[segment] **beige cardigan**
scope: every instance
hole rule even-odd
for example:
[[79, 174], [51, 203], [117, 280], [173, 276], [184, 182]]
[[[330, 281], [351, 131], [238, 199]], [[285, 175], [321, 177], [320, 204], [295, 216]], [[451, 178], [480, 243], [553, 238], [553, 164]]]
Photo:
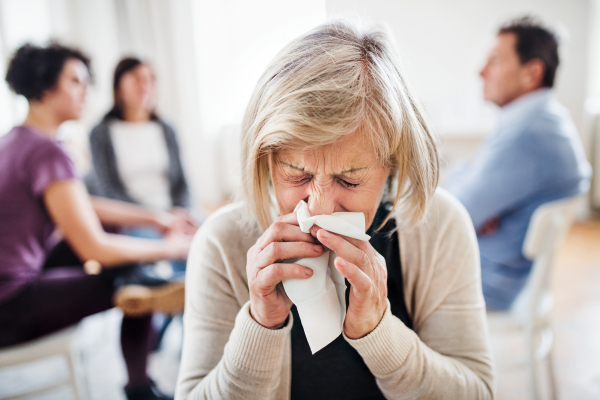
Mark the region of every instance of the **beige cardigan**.
[[[471, 221], [463, 207], [445, 191], [438, 189], [432, 199], [424, 219], [419, 225], [399, 232], [401, 263], [407, 309], [413, 321], [413, 332], [388, 310], [374, 331], [360, 339], [354, 340], [344, 337], [363, 358], [387, 399], [492, 399], [494, 395], [494, 372], [485, 316], [485, 307], [481, 291], [478, 247]], [[194, 239], [187, 266], [183, 351], [175, 399], [289, 399], [291, 383], [291, 347], [290, 332], [293, 322], [291, 314], [287, 326], [279, 330], [269, 330], [256, 323], [249, 314], [249, 293], [246, 276], [246, 252], [263, 232], [257, 223], [249, 227], [242, 224], [244, 208], [240, 203], [223, 208], [211, 216], [201, 228]]]

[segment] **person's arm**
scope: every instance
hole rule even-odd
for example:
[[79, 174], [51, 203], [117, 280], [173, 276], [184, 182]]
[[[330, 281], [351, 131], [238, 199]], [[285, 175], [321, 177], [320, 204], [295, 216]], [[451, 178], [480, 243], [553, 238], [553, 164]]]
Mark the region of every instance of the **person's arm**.
[[102, 266], [107, 267], [134, 262], [148, 262], [163, 259], [181, 259], [186, 257], [189, 246], [189, 240], [184, 236], [172, 236], [164, 240], [153, 240], [141, 239], [120, 235], [115, 235], [104, 232], [84, 186], [82, 182], [77, 179], [55, 181], [47, 186], [43, 193], [44, 202], [51, 217], [77, 255], [83, 260], [97, 260]]
[[481, 291], [477, 242], [468, 216], [455, 201], [451, 201], [451, 207], [445, 206], [433, 209], [429, 214], [433, 216], [416, 229], [400, 233], [402, 262], [405, 292], [415, 331], [406, 327], [402, 321], [391, 314], [389, 306], [377, 327], [367, 335], [355, 340], [344, 337], [359, 353], [377, 380], [379, 386], [387, 399], [414, 398], [441, 399], [492, 399], [494, 395], [494, 379], [492, 359], [488, 336], [484, 302]]
[[175, 222], [176, 216], [168, 212], [155, 210], [129, 203], [100, 197], [91, 196], [90, 199], [92, 206], [98, 217], [101, 223], [109, 225], [120, 226], [151, 226], [156, 228], [163, 232], [169, 230]]
[[536, 150], [536, 146], [531, 143], [532, 135], [523, 134], [517, 138], [508, 139], [491, 143], [472, 165], [473, 170], [465, 181], [453, 187], [449, 187], [450, 191], [464, 206], [467, 210], [477, 231], [485, 224], [494, 218], [501, 217], [503, 213], [511, 209], [537, 191], [543, 181], [540, 165], [540, 159]]
[[[289, 310], [291, 303], [285, 294], [271, 292], [265, 295], [262, 304], [251, 294], [260, 284], [261, 276], [266, 279], [264, 274], [277, 275], [276, 270], [289, 271], [287, 275], [296, 278], [307, 278], [305, 267], [294, 264], [276, 267], [267, 260], [268, 265], [252, 276], [253, 267], [260, 263], [261, 247], [267, 243], [281, 243], [279, 234], [291, 239], [313, 240], [310, 235], [288, 229], [281, 223], [277, 229], [269, 229], [259, 239], [248, 232], [253, 227], [240, 228], [239, 213], [233, 216], [219, 212], [210, 217], [199, 230], [192, 244], [186, 274], [186, 302], [184, 316], [184, 343], [175, 398], [179, 400], [220, 399], [258, 400], [279, 398], [290, 390], [288, 386], [280, 385], [282, 373], [289, 365], [290, 329], [294, 322]], [[288, 250], [271, 246], [272, 251], [287, 259], [286, 250], [306, 253], [314, 244], [289, 243]], [[241, 272], [247, 268], [252, 272], [247, 274]], [[267, 315], [275, 318], [269, 322]], [[273, 306], [269, 311], [267, 302]], [[301, 257], [307, 254], [296, 254]]]

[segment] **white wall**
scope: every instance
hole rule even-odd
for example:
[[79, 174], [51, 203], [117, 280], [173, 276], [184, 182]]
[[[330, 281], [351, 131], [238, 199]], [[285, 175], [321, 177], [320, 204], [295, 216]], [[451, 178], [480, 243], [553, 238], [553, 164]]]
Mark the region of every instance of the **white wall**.
[[277, 52], [295, 37], [323, 22], [326, 17], [325, 0], [319, 0], [266, 0], [256, 1], [234, 0], [222, 0], [218, 1], [194, 1], [194, 22], [198, 60], [201, 125], [208, 135], [215, 135], [224, 124], [239, 121], [258, 79]]
[[194, 17], [195, 39], [198, 68], [199, 124], [197, 134], [189, 139], [189, 151], [193, 153], [194, 173], [200, 187], [205, 189], [199, 194], [203, 204], [213, 206], [234, 194], [239, 178], [239, 125], [252, 92], [259, 78], [278, 51], [297, 36], [326, 20], [325, 0], [266, 0], [256, 1], [234, 0], [194, 1]]
[[583, 125], [584, 100], [586, 95], [588, 14], [590, 6], [588, 0], [498, 0], [492, 1], [470, 0], [427, 0], [423, 1], [405, 0], [326, 0], [328, 16], [357, 15], [363, 20], [384, 21], [390, 26], [396, 35], [405, 72], [441, 135], [474, 136], [484, 135], [494, 126], [495, 107], [484, 104], [481, 94], [481, 83], [478, 77], [478, 71], [483, 65], [489, 47], [499, 25], [508, 19], [526, 14], [535, 14], [551, 25], [558, 25], [568, 30], [569, 38], [561, 48], [561, 60], [556, 85], [558, 98], [570, 111], [581, 133]]

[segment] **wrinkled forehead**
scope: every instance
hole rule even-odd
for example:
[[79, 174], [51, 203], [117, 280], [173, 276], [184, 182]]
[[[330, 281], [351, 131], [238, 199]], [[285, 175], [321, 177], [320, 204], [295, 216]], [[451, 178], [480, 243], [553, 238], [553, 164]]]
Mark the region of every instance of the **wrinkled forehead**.
[[333, 143], [317, 147], [301, 148], [290, 147], [273, 153], [273, 160], [300, 168], [308, 172], [335, 173], [357, 169], [362, 169], [374, 166], [379, 164], [372, 144], [364, 134], [353, 133]]

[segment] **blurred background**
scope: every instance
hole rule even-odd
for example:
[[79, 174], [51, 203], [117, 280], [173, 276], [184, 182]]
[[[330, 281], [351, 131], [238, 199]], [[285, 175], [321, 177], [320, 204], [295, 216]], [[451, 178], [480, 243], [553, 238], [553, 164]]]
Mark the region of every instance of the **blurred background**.
[[[366, 23], [387, 23], [394, 32], [405, 72], [445, 145], [445, 156], [449, 162], [473, 150], [494, 125], [496, 109], [482, 100], [479, 72], [499, 25], [508, 19], [525, 14], [537, 15], [558, 31], [562, 39], [561, 59], [556, 88], [558, 98], [571, 112], [590, 158], [592, 154], [593, 117], [597, 108], [595, 99], [600, 98], [600, 3], [593, 0], [507, 0], [503, 1], [445, 0], [412, 1], [358, 0], [254, 1], [146, 0], [1, 0], [0, 8], [0, 73], [4, 76], [7, 61], [16, 48], [26, 42], [44, 44], [51, 38], [80, 48], [92, 58], [95, 81], [89, 92], [86, 112], [81, 122], [64, 124], [61, 136], [74, 146], [79, 167], [84, 171], [88, 168], [87, 134], [112, 105], [112, 72], [118, 60], [127, 54], [142, 57], [153, 65], [157, 78], [159, 113], [176, 127], [182, 147], [184, 162], [194, 193], [195, 204], [213, 208], [229, 199], [235, 193], [238, 149], [235, 145], [243, 112], [257, 79], [277, 51], [290, 40], [329, 17], [342, 16]], [[26, 99], [11, 94], [3, 79], [0, 85], [0, 135], [26, 116]], [[595, 194], [596, 202], [600, 205], [600, 194]]]
[[[209, 212], [234, 198], [238, 183], [240, 121], [256, 81], [276, 52], [292, 39], [330, 17], [342, 16], [368, 23], [386, 23], [395, 34], [404, 69], [413, 88], [425, 108], [442, 142], [444, 165], [471, 155], [495, 125], [497, 108], [483, 101], [479, 73], [500, 24], [511, 18], [529, 14], [538, 16], [557, 30], [561, 38], [561, 58], [556, 87], [557, 99], [570, 110], [595, 173], [600, 169], [600, 132], [596, 122], [600, 107], [600, 0], [393, 0], [252, 0], [0, 0], [0, 75], [4, 78], [7, 62], [15, 50], [25, 42], [44, 44], [53, 39], [79, 48], [91, 57], [94, 78], [82, 121], [64, 123], [59, 136], [65, 140], [82, 174], [89, 168], [88, 134], [112, 105], [112, 71], [120, 58], [130, 55], [142, 57], [153, 66], [157, 79], [157, 111], [176, 128], [195, 206]], [[600, 281], [597, 232], [592, 230], [594, 211], [600, 208], [600, 178], [595, 174], [589, 201], [580, 213], [579, 231], [568, 238], [566, 247], [572, 252], [562, 254], [557, 271], [556, 341], [559, 388], [564, 399], [600, 399], [600, 322], [600, 300], [596, 292]], [[92, 348], [109, 337], [115, 346], [91, 350], [87, 357], [90, 385], [95, 388], [93, 399], [118, 399], [125, 372], [118, 354], [118, 316], [114, 310], [88, 320], [84, 340]], [[160, 377], [157, 382], [168, 391], [174, 387], [180, 348], [181, 325], [174, 322], [162, 351], [155, 355], [151, 366]], [[0, 136], [22, 121], [27, 112], [27, 101], [11, 93], [3, 79], [0, 83]], [[528, 398], [527, 378], [519, 371], [499, 372], [499, 399]], [[586, 229], [593, 233], [581, 236]]]

